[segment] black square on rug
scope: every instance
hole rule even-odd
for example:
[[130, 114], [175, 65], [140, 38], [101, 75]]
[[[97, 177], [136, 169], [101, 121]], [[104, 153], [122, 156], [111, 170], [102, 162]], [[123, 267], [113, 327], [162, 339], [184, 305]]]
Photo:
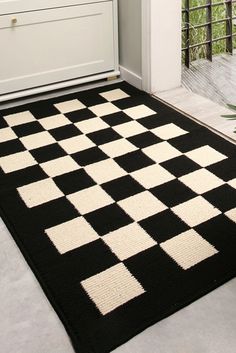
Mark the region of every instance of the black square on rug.
[[3, 219], [69, 334], [76, 353], [108, 353], [146, 328], [192, 302], [235, 276], [236, 264], [236, 146], [154, 98], [123, 82], [65, 96], [36, 102], [0, 111], [0, 211]]

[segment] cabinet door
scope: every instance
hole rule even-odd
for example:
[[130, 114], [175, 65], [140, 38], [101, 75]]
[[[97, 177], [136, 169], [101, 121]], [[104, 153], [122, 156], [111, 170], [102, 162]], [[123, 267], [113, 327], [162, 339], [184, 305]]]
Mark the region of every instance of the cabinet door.
[[0, 0], [0, 14], [8, 14], [12, 13], [28, 11], [42, 9], [52, 8], [65, 6], [76, 5], [107, 1], [108, 0], [53, 0]]
[[114, 70], [114, 45], [113, 12], [112, 1], [39, 11], [30, 12], [1, 16], [0, 27], [0, 46], [1, 50], [0, 63], [0, 94], [6, 93], [67, 80]]

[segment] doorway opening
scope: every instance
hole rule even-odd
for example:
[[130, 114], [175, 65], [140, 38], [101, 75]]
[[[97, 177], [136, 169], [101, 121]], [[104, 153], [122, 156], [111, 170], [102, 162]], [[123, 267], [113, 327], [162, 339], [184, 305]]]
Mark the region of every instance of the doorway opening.
[[235, 103], [236, 79], [236, 0], [221, 1], [217, 0], [182, 0], [182, 60], [183, 64], [182, 77], [183, 86], [196, 93], [204, 96], [219, 104], [224, 105]]

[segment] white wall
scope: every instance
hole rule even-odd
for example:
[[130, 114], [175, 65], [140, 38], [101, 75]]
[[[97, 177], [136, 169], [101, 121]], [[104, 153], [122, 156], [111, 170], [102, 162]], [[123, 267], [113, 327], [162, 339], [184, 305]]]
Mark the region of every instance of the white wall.
[[173, 0], [169, 1], [163, 0], [150, 0], [150, 30], [151, 34], [150, 43], [150, 87], [149, 91], [153, 93], [167, 90], [181, 86], [181, 23], [182, 19], [181, 12], [181, 0]]
[[181, 85], [181, 22], [182, 18], [181, 13], [181, 0], [173, 0], [169, 1], [163, 0], [118, 0], [119, 10], [120, 63], [122, 76], [130, 83], [151, 93], [159, 92], [174, 88]]
[[119, 12], [119, 42], [120, 58], [121, 72], [124, 78], [126, 78], [132, 83], [137, 86], [141, 85], [142, 67], [142, 19], [141, 6], [142, 0], [118, 0]]

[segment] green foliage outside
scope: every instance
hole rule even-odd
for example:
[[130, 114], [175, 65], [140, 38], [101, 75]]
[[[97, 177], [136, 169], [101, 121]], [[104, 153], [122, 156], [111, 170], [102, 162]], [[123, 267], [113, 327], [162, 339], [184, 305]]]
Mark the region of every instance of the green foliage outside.
[[[195, 29], [194, 26], [198, 24], [206, 23], [206, 9], [199, 9], [201, 10], [194, 11], [190, 13], [190, 27], [192, 28], [190, 32], [190, 45], [203, 42], [206, 40], [206, 28]], [[225, 5], [218, 5], [213, 8], [213, 21], [215, 20], [222, 19], [226, 17], [226, 10]], [[202, 58], [206, 58], [206, 45], [199, 48], [195, 48], [191, 50], [191, 61]], [[226, 33], [225, 30], [226, 26], [225, 23], [213, 24], [213, 38], [223, 37]], [[227, 52], [226, 51], [226, 42], [224, 39], [213, 44], [213, 55]], [[190, 7], [205, 5], [209, 0], [190, 0]], [[233, 16], [236, 16], [236, 2], [233, 5]], [[185, 46], [185, 35], [183, 32], [183, 46]], [[183, 28], [185, 25], [185, 16], [183, 13]], [[236, 33], [236, 21], [233, 27], [234, 33]], [[236, 48], [236, 35], [234, 38], [234, 48]], [[185, 8], [185, 0], [182, 0], [182, 7]], [[219, 0], [213, 0], [213, 3], [219, 3]]]
[[[231, 110], [235, 111], [235, 113], [233, 114], [227, 115], [223, 115], [221, 116], [230, 120], [236, 120], [236, 110], [236, 106], [234, 105], [229, 104], [228, 106]], [[234, 132], [235, 134], [236, 132], [236, 128]]]

